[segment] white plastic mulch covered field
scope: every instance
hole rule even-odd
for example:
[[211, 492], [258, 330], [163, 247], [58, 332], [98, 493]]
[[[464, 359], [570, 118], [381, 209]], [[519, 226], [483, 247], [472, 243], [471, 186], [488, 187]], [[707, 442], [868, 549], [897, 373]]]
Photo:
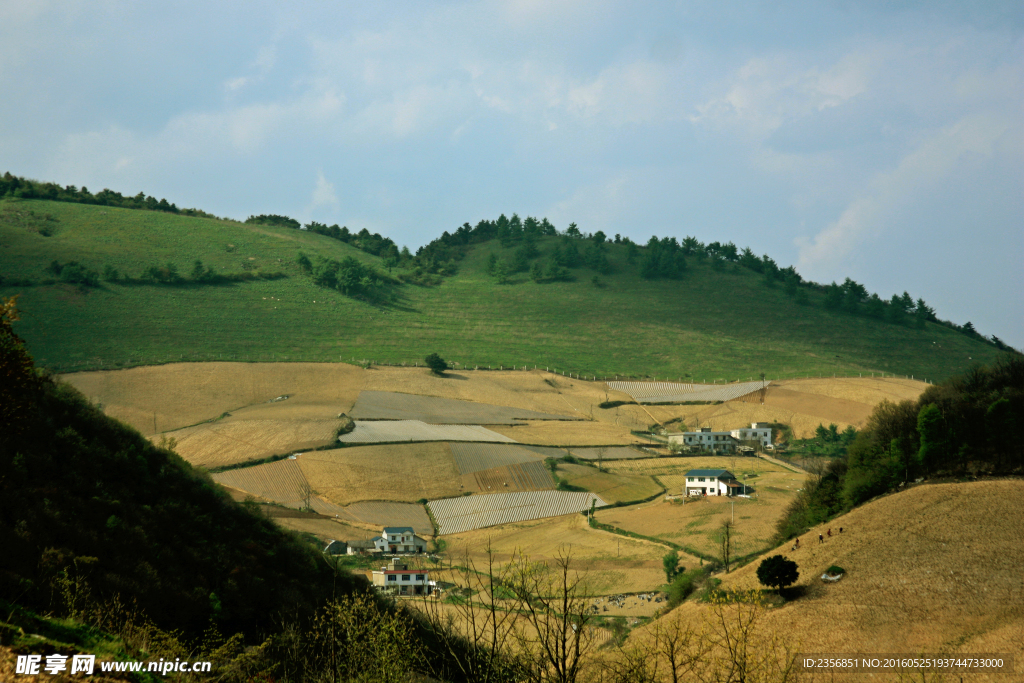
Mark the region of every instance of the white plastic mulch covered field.
[[696, 384], [665, 382], [630, 382], [612, 381], [606, 383], [610, 389], [626, 393], [639, 403], [663, 403], [696, 401], [707, 402], [732, 400], [761, 389], [771, 383], [758, 381], [727, 384]]
[[466, 441], [516, 443], [513, 439], [480, 426], [472, 425], [434, 425], [414, 420], [372, 421], [357, 421], [353, 431], [338, 437], [339, 442], [352, 444], [367, 443], [382, 443], [430, 441]]
[[439, 534], [446, 535], [497, 525], [582, 512], [590, 508], [594, 500], [598, 508], [607, 505], [597, 494], [585, 492], [545, 491], [528, 491], [467, 496], [430, 501], [428, 506], [439, 527]]

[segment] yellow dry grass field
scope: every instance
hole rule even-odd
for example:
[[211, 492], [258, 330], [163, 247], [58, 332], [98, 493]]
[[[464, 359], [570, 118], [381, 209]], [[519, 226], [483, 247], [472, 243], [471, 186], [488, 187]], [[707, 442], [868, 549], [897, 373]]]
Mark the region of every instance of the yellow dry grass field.
[[579, 422], [530, 421], [523, 425], [507, 426], [497, 425], [489, 428], [520, 443], [541, 446], [575, 446], [626, 445], [638, 443], [638, 439], [630, 434], [628, 428], [612, 424], [588, 421]]
[[[225, 412], [234, 412], [248, 406], [264, 408], [249, 417], [328, 418], [350, 410], [362, 387], [364, 370], [347, 364], [292, 363], [214, 363], [186, 363], [108, 371], [77, 373], [61, 376], [93, 402], [101, 404], [107, 414], [131, 425], [146, 435], [178, 429], [221, 416]], [[272, 399], [286, 395], [291, 397], [287, 400], [269, 404]]]
[[448, 444], [425, 443], [354, 447], [325, 451], [308, 452], [299, 456], [296, 461], [312, 487], [322, 497], [338, 505], [345, 505], [362, 500], [387, 500], [413, 502], [423, 498], [430, 499], [459, 495], [462, 490], [461, 479]]
[[[489, 541], [497, 562], [505, 563], [520, 549], [534, 561], [550, 562], [562, 553], [570, 553], [575, 567], [585, 574], [589, 595], [604, 595], [657, 590], [666, 581], [661, 559], [669, 549], [657, 543], [625, 537], [590, 528], [584, 516], [576, 514], [486, 528], [445, 537], [448, 547], [446, 554], [456, 564], [463, 564], [467, 555], [478, 569], [486, 567], [486, 551]], [[684, 554], [682, 562], [685, 566], [694, 566], [700, 561]]]
[[[800, 549], [793, 551], [789, 542], [777, 550], [798, 564], [804, 595], [766, 613], [764, 626], [783, 636], [795, 651], [811, 653], [1012, 653], [1015, 658], [1015, 674], [986, 676], [976, 674], [964, 675], [964, 681], [995, 681], [1024, 680], [1024, 583], [1021, 578], [1024, 555], [1024, 481], [1008, 480], [967, 483], [924, 485], [875, 500], [804, 535]], [[756, 562], [721, 577], [725, 589], [761, 588], [756, 579]], [[689, 602], [666, 616], [696, 623], [707, 607]], [[845, 568], [846, 574], [838, 583], [824, 584], [819, 577], [831, 564]], [[865, 680], [861, 673], [836, 677], [837, 682]], [[816, 537], [830, 528], [834, 534], [821, 545]], [[943, 680], [959, 681], [958, 675]]]
[[149, 437], [156, 444], [164, 437], [177, 439], [175, 451], [191, 464], [208, 468], [230, 465], [304, 449], [311, 449], [331, 444], [342, 421], [334, 418], [301, 420], [253, 419], [229, 418]]
[[[755, 477], [746, 478], [753, 487], [752, 498], [710, 496], [672, 501], [660, 501], [628, 507], [596, 511], [596, 520], [619, 528], [652, 537], [659, 538], [714, 556], [720, 554], [717, 534], [723, 521], [733, 520], [735, 525], [732, 535], [732, 556], [740, 556], [767, 548], [775, 531], [775, 526], [789, 504], [803, 486], [806, 475], [785, 471], [777, 467], [774, 471], [763, 470]], [[685, 470], [677, 474], [662, 474], [657, 477], [672, 492], [681, 493], [685, 480]]]
[[555, 484], [548, 469], [543, 462], [537, 461], [528, 463], [516, 464], [473, 472], [462, 476], [463, 490], [484, 493], [549, 490], [555, 488]]
[[620, 472], [603, 472], [594, 467], [579, 465], [559, 463], [556, 472], [558, 477], [568, 484], [599, 495], [604, 500], [609, 503], [643, 500], [659, 493], [662, 489], [650, 476], [641, 474], [628, 474]]

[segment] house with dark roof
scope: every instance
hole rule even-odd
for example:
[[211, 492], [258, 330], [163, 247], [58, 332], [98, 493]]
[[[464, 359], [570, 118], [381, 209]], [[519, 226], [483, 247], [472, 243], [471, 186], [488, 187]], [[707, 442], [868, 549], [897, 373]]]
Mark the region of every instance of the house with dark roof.
[[743, 493], [744, 487], [730, 471], [719, 469], [695, 469], [687, 472], [686, 477], [685, 494], [689, 496], [733, 496]]
[[373, 539], [374, 545], [379, 552], [388, 553], [418, 553], [426, 551], [427, 542], [415, 534], [412, 527], [384, 527], [381, 535]]

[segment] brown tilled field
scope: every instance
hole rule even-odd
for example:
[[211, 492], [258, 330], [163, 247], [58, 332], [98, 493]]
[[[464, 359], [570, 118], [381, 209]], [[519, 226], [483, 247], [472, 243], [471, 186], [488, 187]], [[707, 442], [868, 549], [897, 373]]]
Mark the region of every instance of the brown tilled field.
[[[184, 363], [109, 371], [77, 373], [61, 376], [92, 401], [102, 404], [106, 413], [131, 425], [146, 435], [178, 429], [221, 416], [225, 412], [233, 412], [244, 407], [265, 404], [266, 412], [257, 417], [275, 417], [275, 409], [284, 408], [292, 418], [297, 404], [305, 405], [305, 418], [328, 418], [351, 409], [362, 387], [364, 370], [345, 364], [294, 363], [212, 363]], [[282, 395], [291, 396], [288, 400], [272, 403], [267, 402]]]
[[628, 474], [617, 471], [599, 471], [596, 467], [559, 463], [556, 471], [558, 476], [568, 484], [599, 495], [604, 500], [609, 503], [642, 500], [659, 493], [663, 489], [650, 476], [642, 474]]
[[223, 486], [245, 492], [257, 498], [290, 506], [298, 506], [303, 500], [306, 480], [296, 461], [292, 459], [284, 459], [275, 462], [212, 474], [212, 479]]
[[477, 471], [462, 476], [462, 482], [465, 490], [480, 493], [547, 490], [556, 488], [549, 470], [542, 461], [532, 461], [530, 462]]
[[258, 419], [239, 419], [236, 415], [225, 419], [150, 437], [155, 444], [165, 437], [177, 439], [175, 451], [192, 465], [210, 468], [235, 464], [282, 454], [301, 449], [310, 449], [332, 444], [341, 421], [333, 418], [296, 420]]
[[311, 515], [307, 517], [275, 517], [274, 522], [284, 528], [294, 531], [313, 534], [323, 541], [336, 540], [369, 540], [380, 533], [380, 529], [373, 530], [359, 527], [333, 519], [315, 515]]
[[[797, 585], [804, 595], [766, 613], [765, 627], [781, 635], [796, 652], [830, 654], [853, 653], [975, 653], [1009, 653], [1015, 656], [1015, 675], [964, 674], [964, 681], [997, 681], [1024, 680], [1024, 582], [1020, 579], [1024, 558], [1024, 481], [1006, 480], [918, 486], [903, 492], [882, 497], [805, 534], [799, 551], [786, 544], [777, 551], [798, 563], [800, 575]], [[755, 562], [723, 577], [722, 589], [758, 588]], [[708, 607], [689, 602], [666, 616], [697, 624]], [[845, 568], [847, 574], [836, 584], [824, 584], [819, 577], [832, 564]], [[865, 680], [862, 674], [836, 677], [839, 683]], [[831, 528], [834, 535], [818, 545], [817, 535]], [[959, 681], [958, 676], [942, 680]]]
[[362, 500], [376, 500], [413, 501], [457, 495], [461, 492], [461, 478], [447, 443], [424, 443], [353, 447], [304, 453], [296, 461], [312, 487], [325, 499], [339, 505], [345, 505]]
[[490, 429], [520, 443], [544, 446], [573, 446], [626, 445], [637, 443], [638, 439], [630, 434], [628, 428], [600, 422], [565, 422], [531, 421], [521, 426], [495, 426]]
[[[457, 565], [467, 554], [479, 567], [486, 566], [486, 549], [489, 540], [498, 562], [505, 563], [519, 548], [533, 560], [546, 562], [558, 557], [558, 553], [571, 553], [574, 563], [586, 575], [590, 594], [601, 595], [654, 590], [666, 582], [661, 559], [669, 549], [659, 544], [620, 536], [590, 528], [584, 516], [576, 514], [553, 518], [515, 523], [447, 536], [448, 554]], [[697, 566], [698, 559], [683, 555], [683, 566]]]

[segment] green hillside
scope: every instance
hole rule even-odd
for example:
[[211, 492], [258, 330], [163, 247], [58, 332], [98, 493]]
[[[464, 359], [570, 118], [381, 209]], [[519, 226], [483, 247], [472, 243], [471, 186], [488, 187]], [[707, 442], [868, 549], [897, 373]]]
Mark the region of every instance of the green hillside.
[[[764, 372], [769, 378], [881, 372], [939, 380], [979, 362], [993, 362], [1000, 351], [991, 343], [936, 322], [899, 324], [825, 308], [822, 289], [802, 284], [798, 293], [735, 262], [688, 258], [682, 279], [642, 279], [624, 244], [605, 243], [610, 272], [594, 283], [595, 270], [572, 268], [573, 281], [532, 282], [529, 271], [512, 274], [504, 285], [487, 272], [490, 254], [511, 263], [517, 244], [504, 247], [496, 239], [468, 246], [455, 274], [428, 286], [399, 282], [398, 275], [413, 279], [411, 262], [388, 273], [385, 261], [331, 237], [282, 226], [260, 225], [171, 213], [39, 200], [7, 199], [0, 202], [0, 296], [18, 295], [23, 316], [16, 329], [40, 364], [60, 372], [192, 360], [420, 362], [431, 351], [465, 365], [533, 365], [601, 376], [624, 374], [701, 381], [746, 379]], [[300, 251], [315, 263], [319, 257], [341, 261], [349, 256], [376, 268], [383, 280], [370, 301], [318, 286], [296, 260]], [[58, 267], [74, 260], [100, 277], [96, 287], [61, 281]], [[142, 282], [144, 270], [172, 263], [184, 279], [179, 285]], [[199, 284], [189, 279], [196, 259], [229, 279]], [[543, 263], [566, 237], [541, 236], [533, 263]], [[132, 280], [104, 281], [109, 268]], [[581, 251], [591, 241], [578, 239]]]

